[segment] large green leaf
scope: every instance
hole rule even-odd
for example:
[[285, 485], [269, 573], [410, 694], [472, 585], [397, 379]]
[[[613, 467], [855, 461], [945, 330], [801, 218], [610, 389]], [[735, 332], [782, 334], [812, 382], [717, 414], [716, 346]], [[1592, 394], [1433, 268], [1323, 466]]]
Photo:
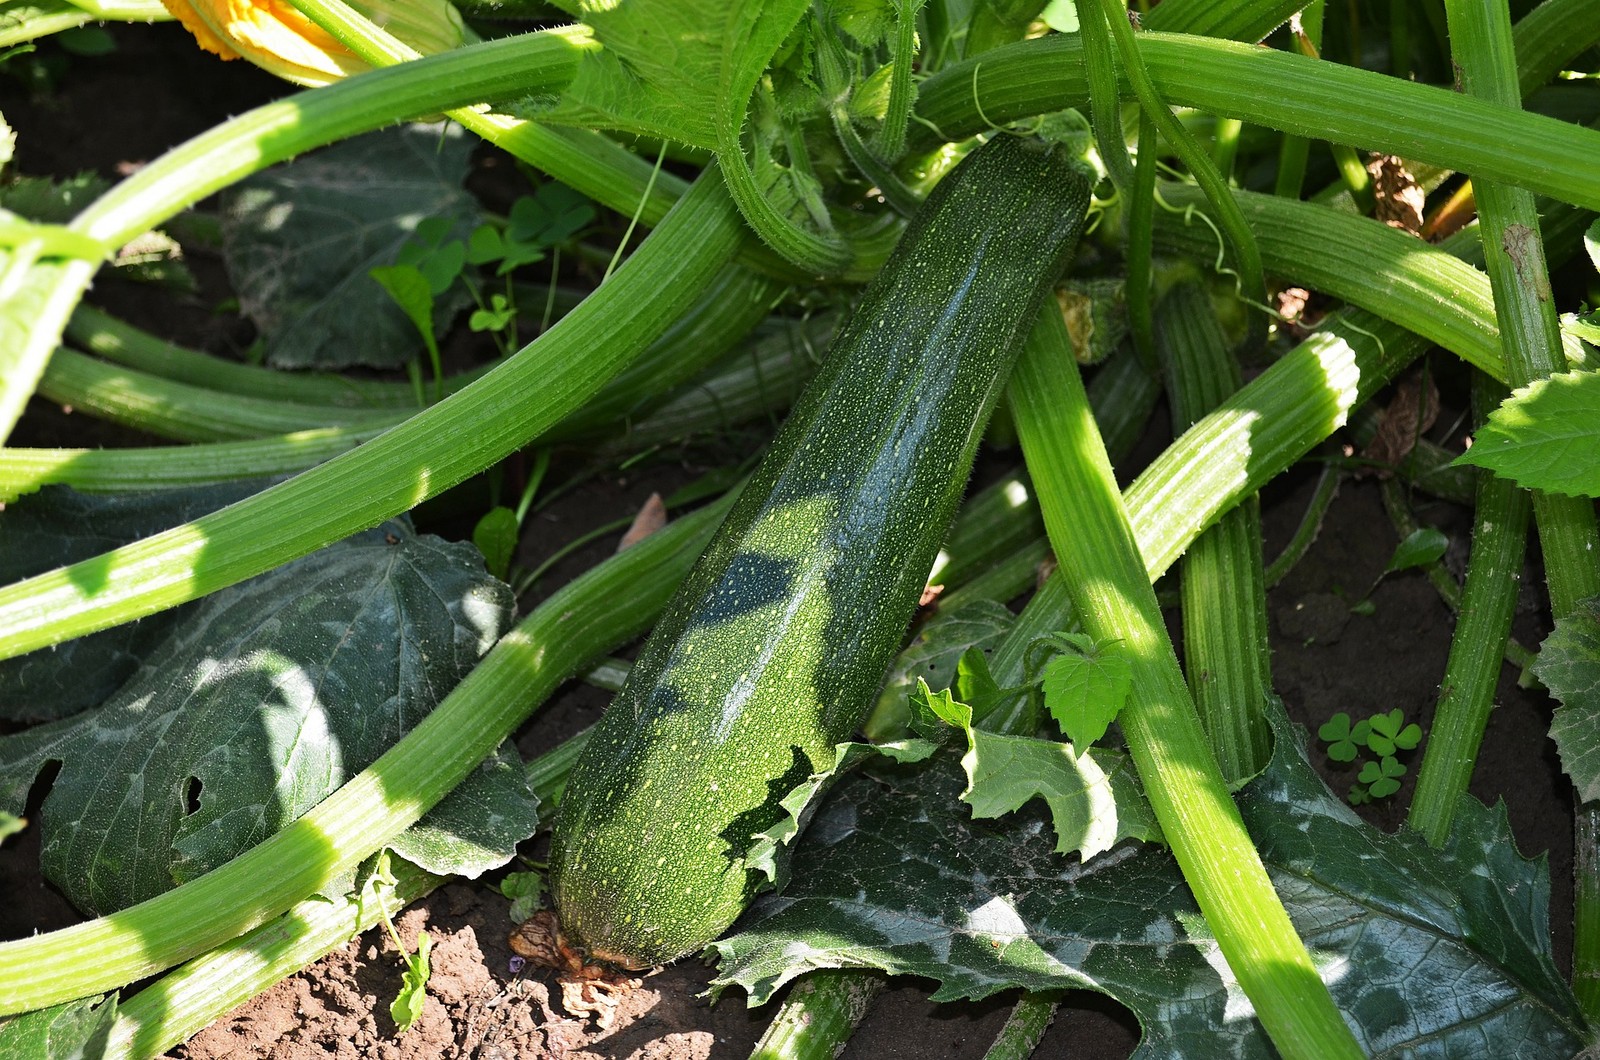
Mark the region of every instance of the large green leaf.
[[510, 589], [487, 575], [474, 548], [414, 534], [403, 522], [390, 522], [200, 602], [114, 697], [98, 709], [0, 740], [0, 810], [20, 808], [36, 775], [49, 761], [62, 764], [41, 812], [43, 872], [80, 907], [96, 914], [124, 907], [215, 867], [298, 817], [367, 765], [425, 716], [495, 641], [511, 619]]
[[1550, 735], [1557, 747], [1563, 766], [1584, 802], [1600, 798], [1600, 597], [1583, 601], [1573, 612], [1557, 621], [1553, 631], [1542, 645], [1532, 670], [1562, 704], [1553, 714]]
[[[467, 239], [482, 213], [462, 186], [473, 142], [458, 127], [406, 126], [346, 140], [239, 182], [224, 197], [225, 254], [228, 270], [243, 310], [260, 329], [269, 363], [287, 368], [403, 365], [423, 351], [422, 339], [404, 312], [368, 272], [374, 267], [392, 265], [423, 219], [437, 219], [448, 224], [446, 243]], [[443, 327], [469, 299], [459, 285], [437, 299], [433, 318]]]
[[[84, 559], [197, 518], [266, 487], [270, 479], [210, 486], [107, 496], [83, 494], [62, 486], [51, 486], [6, 505], [0, 524], [0, 583], [9, 583]], [[0, 719], [28, 722], [54, 720], [100, 704], [127, 680], [187, 609], [175, 608], [46, 649], [0, 662]]]
[[1477, 433], [1473, 446], [1456, 461], [1483, 467], [1526, 488], [1587, 497], [1600, 497], [1600, 371], [1572, 371], [1546, 377], [1518, 390], [1491, 413], [1487, 424]]
[[[1047, 818], [1036, 802], [997, 822], [974, 822], [957, 800], [965, 778], [952, 758], [944, 756], [922, 770], [876, 766], [840, 785], [799, 846], [788, 890], [759, 901], [734, 935], [713, 945], [723, 961], [717, 986], [740, 985], [759, 1003], [786, 981], [814, 967], [863, 967], [937, 980], [936, 1000], [986, 996], [1007, 989], [1083, 988], [1107, 993], [1135, 1012], [1144, 1030], [1137, 1057], [1268, 1057], [1276, 1055], [1208, 932], [1170, 854], [1162, 847], [1125, 844], [1087, 863], [1055, 853]], [[1359, 822], [1310, 769], [1295, 737], [1280, 723], [1275, 761], [1242, 794], [1241, 808], [1284, 901], [1338, 1003], [1369, 1054], [1421, 1056], [1571, 1056], [1587, 1037], [1572, 996], [1551, 958], [1548, 937], [1548, 882], [1542, 860], [1528, 862], [1516, 854], [1504, 813], [1464, 799], [1450, 845], [1437, 852], [1413, 834], [1385, 835]]]
[[541, 116], [551, 120], [646, 134], [714, 150], [736, 135], [757, 80], [809, 4], [807, 0], [738, 0], [732, 3], [721, 0], [580, 0], [571, 7], [605, 47], [586, 54], [557, 107]]

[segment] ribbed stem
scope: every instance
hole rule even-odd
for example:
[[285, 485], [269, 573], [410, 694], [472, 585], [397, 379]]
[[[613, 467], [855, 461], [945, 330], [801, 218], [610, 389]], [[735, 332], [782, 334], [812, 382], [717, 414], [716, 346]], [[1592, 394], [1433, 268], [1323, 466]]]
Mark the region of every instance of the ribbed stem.
[[[1230, 786], [1241, 783], [1264, 769], [1271, 754], [1271, 735], [1264, 711], [1271, 692], [1270, 661], [1259, 505], [1253, 496], [1242, 501], [1195, 541], [1183, 558], [1181, 572], [1183, 630], [1189, 689], [1222, 774]], [[1184, 283], [1165, 297], [1158, 332], [1175, 432], [1181, 433], [1238, 389], [1242, 376], [1204, 290], [1198, 284]]]
[[[1540, 229], [1540, 220], [1531, 194], [1502, 184], [1496, 175], [1469, 169], [1476, 195], [1488, 269], [1495, 294], [1509, 382], [1516, 388], [1565, 368]], [[1533, 503], [1553, 615], [1558, 620], [1572, 613], [1580, 602], [1600, 594], [1600, 536], [1591, 500], [1534, 492]], [[1463, 91], [1512, 112], [1521, 105], [1509, 11], [1503, 1], [1445, 0], [1455, 62]], [[1600, 872], [1592, 844], [1577, 843], [1573, 872], [1577, 881], [1573, 954], [1573, 985], [1583, 1011], [1592, 1021], [1600, 1017]], [[1579, 806], [1580, 818], [1600, 812], [1595, 807]], [[1579, 840], [1592, 822], [1579, 824]]]
[[1360, 1057], [1362, 1052], [1334, 1004], [1276, 894], [1211, 755], [1175, 655], [1081, 385], [1059, 313], [1042, 314], [1014, 374], [1010, 394], [1030, 471], [1038, 488], [1046, 525], [1084, 629], [1098, 640], [1119, 640], [1129, 654], [1134, 684], [1118, 719], [1152, 808], [1221, 951], [1279, 1051], [1288, 1058]]
[[[1460, 609], [1433, 722], [1430, 726], [1407, 823], [1436, 847], [1445, 843], [1458, 799], [1466, 792], [1488, 719], [1513, 616], [1526, 542], [1529, 502], [1527, 494], [1510, 481], [1482, 471], [1478, 477], [1471, 552]], [[1505, 388], [1475, 373], [1474, 394], [1480, 417], [1507, 395]]]

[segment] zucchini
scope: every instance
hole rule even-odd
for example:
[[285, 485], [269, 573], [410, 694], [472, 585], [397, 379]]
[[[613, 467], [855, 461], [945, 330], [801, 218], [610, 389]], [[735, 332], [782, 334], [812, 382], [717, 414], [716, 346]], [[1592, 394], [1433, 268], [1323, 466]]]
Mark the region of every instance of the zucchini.
[[831, 769], [836, 744], [852, 736], [900, 644], [960, 497], [984, 424], [1046, 291], [1072, 253], [1088, 204], [1088, 183], [1060, 153], [1002, 134], [970, 155], [936, 187], [865, 294], [748, 485], [649, 639], [574, 770], [555, 827], [551, 860], [553, 897], [564, 944], [590, 959], [634, 970], [669, 961], [708, 944], [736, 918], [763, 880], [744, 860], [754, 838], [784, 817], [780, 799], [813, 773]]

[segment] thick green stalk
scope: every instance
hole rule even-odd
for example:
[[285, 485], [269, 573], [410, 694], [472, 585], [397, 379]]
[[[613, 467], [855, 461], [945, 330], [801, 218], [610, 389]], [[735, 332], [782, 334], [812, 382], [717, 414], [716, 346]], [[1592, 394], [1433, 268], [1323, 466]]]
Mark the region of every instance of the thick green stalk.
[[751, 1053], [751, 1060], [834, 1060], [888, 981], [883, 975], [851, 970], [822, 970], [809, 973], [793, 988]]
[[1159, 373], [1154, 336], [1153, 273], [1156, 178], [1159, 155], [1159, 136], [1156, 125], [1149, 114], [1141, 111], [1138, 135], [1139, 151], [1129, 196], [1126, 261], [1127, 272], [1126, 293], [1131, 339], [1141, 365], [1153, 376]]
[[365, 897], [353, 893], [333, 900], [316, 895], [299, 902], [277, 917], [197, 957], [142, 989], [118, 1008], [101, 1060], [147, 1060], [161, 1055], [257, 995], [348, 942], [354, 936], [394, 916], [447, 881], [397, 857], [390, 858], [395, 883]]
[[[256, 171], [310, 149], [401, 120], [460, 105], [559, 90], [572, 76], [580, 55], [593, 44], [576, 31], [544, 31], [460, 49], [394, 70], [373, 72], [260, 107], [208, 131], [139, 170], [90, 206], [68, 226], [68, 232], [112, 251], [192, 203]], [[6, 341], [0, 344], [0, 441], [7, 437], [59, 341], [64, 325], [99, 266], [99, 260], [49, 257], [29, 273], [22, 288], [5, 307]]]
[[8, 49], [21, 44], [96, 21], [158, 22], [171, 20], [172, 16], [158, 0], [75, 0], [37, 0], [37, 2], [7, 4], [6, 18], [0, 26], [0, 49]]
[[56, 351], [39, 383], [37, 395], [90, 416], [174, 440], [201, 442], [249, 438], [338, 427], [375, 433], [404, 421], [408, 413], [402, 410], [313, 405], [224, 393], [156, 376], [136, 369], [108, 364], [64, 347]]
[[[1266, 768], [1273, 744], [1264, 709], [1272, 691], [1259, 504], [1251, 495], [1199, 537], [1184, 556], [1181, 571], [1183, 630], [1189, 689], [1224, 779], [1234, 787]], [[1175, 432], [1181, 433], [1237, 390], [1243, 379], [1203, 287], [1187, 282], [1173, 289], [1163, 301], [1158, 332]]]
[[0, 965], [11, 970], [0, 981], [0, 1014], [12, 1014], [116, 988], [204, 952], [276, 917], [364, 859], [417, 819], [483, 761], [562, 681], [602, 654], [642, 632], [666, 602], [725, 512], [731, 498], [673, 523], [562, 588], [502, 640], [434, 711], [379, 759], [310, 812], [254, 848], [192, 882], [119, 912], [54, 932], [0, 944]]
[[1123, 72], [1138, 99], [1144, 116], [1149, 119], [1168, 146], [1176, 152], [1210, 201], [1235, 258], [1241, 299], [1246, 303], [1253, 343], [1265, 340], [1265, 318], [1260, 314], [1268, 302], [1262, 258], [1254, 236], [1231, 194], [1227, 180], [1194, 137], [1172, 113], [1146, 69], [1122, 0], [1096, 0], [1117, 47]]
[[[1284, 52], [1216, 40], [1145, 31], [1138, 36], [1138, 51], [1154, 85], [1169, 104], [1194, 108], [1299, 135], [1341, 142], [1506, 182], [1592, 209], [1600, 209], [1600, 132], [1468, 98], [1446, 90]], [[997, 49], [976, 60], [948, 67], [921, 84], [918, 115], [951, 139], [972, 135], [989, 127], [1069, 107], [1084, 107], [1090, 99], [1079, 39], [1059, 33]]]
[[984, 1056], [984, 1060], [1028, 1060], [1037, 1048], [1039, 1043], [1055, 1018], [1061, 998], [1060, 992], [1048, 991], [1025, 995], [1018, 1000], [1007, 1020]]
[[1342, 477], [1340, 470], [1333, 466], [1325, 466], [1295, 532], [1277, 557], [1267, 565], [1264, 574], [1265, 587], [1269, 590], [1275, 587], [1304, 557], [1320, 532], [1327, 511], [1338, 492]]
[[1208, 747], [1170, 641], [1097, 430], [1058, 314], [1042, 314], [1014, 374], [1009, 393], [1030, 471], [1038, 488], [1047, 528], [1084, 629], [1098, 640], [1119, 640], [1129, 654], [1134, 683], [1118, 719], [1152, 808], [1221, 951], [1279, 1051], [1287, 1058], [1359, 1057], [1364, 1055], [1334, 1004], [1276, 894]]
[[[317, 405], [413, 409], [417, 407], [415, 390], [409, 382], [363, 379], [335, 373], [287, 372], [234, 361], [172, 344], [87, 304], [77, 306], [65, 329], [65, 338], [79, 348], [126, 367], [209, 390], [257, 398]], [[446, 393], [453, 393], [468, 380], [448, 376], [443, 383]]]
[[0, 504], [52, 484], [65, 484], [85, 492], [122, 493], [196, 485], [297, 472], [323, 462], [379, 435], [382, 430], [364, 431], [331, 428], [242, 441], [119, 449], [73, 448], [50, 449], [0, 448]]
[[[1271, 272], [1312, 289], [1322, 291], [1390, 319], [1430, 339], [1503, 382], [1507, 377], [1491, 284], [1484, 274], [1462, 259], [1480, 254], [1475, 233], [1462, 233], [1437, 249], [1373, 220], [1275, 196], [1237, 190], [1232, 194], [1255, 232]], [[1161, 186], [1161, 199], [1174, 209], [1157, 216], [1157, 245], [1168, 252], [1205, 260], [1216, 257], [1218, 238], [1207, 224], [1188, 220], [1194, 212], [1208, 213], [1208, 205], [1196, 189], [1171, 184]], [[1563, 244], [1577, 227], [1575, 213], [1556, 209], [1547, 225], [1559, 220]], [[1555, 350], [1568, 349], [1575, 360], [1583, 356], [1579, 342], [1557, 339]]]
[[1262, 40], [1286, 21], [1304, 4], [1304, 0], [1237, 0], [1222, 5], [1212, 0], [1165, 0], [1146, 13], [1143, 20], [1145, 26], [1151, 30], [1236, 40], [1252, 43]]
[[[1564, 368], [1538, 213], [1531, 194], [1501, 184], [1497, 176], [1468, 168], [1477, 199], [1485, 252], [1499, 317], [1510, 384], [1519, 387]], [[1534, 492], [1533, 503], [1553, 615], [1558, 620], [1572, 613], [1580, 602], [1600, 594], [1600, 536], [1591, 500]], [[1463, 91], [1512, 112], [1521, 105], [1509, 15], [1506, 4], [1445, 0], [1455, 62]], [[1600, 864], [1593, 844], [1582, 841], [1592, 834], [1596, 806], [1579, 806], [1577, 813], [1591, 821], [1579, 824], [1574, 856], [1576, 891], [1573, 955], [1573, 985], [1581, 1006], [1591, 1021], [1600, 1017]]]
[[1100, 156], [1110, 178], [1117, 189], [1126, 192], [1133, 186], [1134, 177], [1123, 126], [1118, 81], [1116, 46], [1103, 9], [1097, 1], [1079, 7], [1083, 61], [1089, 88], [1089, 104], [1091, 123]]
[[[677, 326], [590, 400], [530, 443], [561, 444], [603, 440], [605, 452], [624, 452], [723, 429], [786, 408], [813, 370], [833, 327], [834, 315], [823, 312], [800, 322], [785, 321], [749, 340], [742, 354], [653, 403], [650, 389], [664, 378], [651, 371], [642, 379], [633, 371], [657, 360], [662, 345], [681, 329]], [[292, 473], [314, 466], [377, 436], [381, 430], [334, 428], [257, 439], [181, 446], [110, 449], [0, 449], [0, 503], [56, 482], [88, 492], [118, 493]]]
[[[603, 287], [534, 342], [477, 382], [375, 439], [279, 485], [204, 518], [84, 562], [0, 589], [0, 656], [15, 655], [187, 601], [248, 578], [410, 508], [514, 452], [578, 407], [683, 313], [739, 247], [745, 231], [714, 169], [710, 171]], [[395, 69], [396, 75], [434, 60], [424, 60]], [[329, 92], [361, 80], [357, 78], [317, 92]]]
[[[1434, 846], [1444, 845], [1458, 800], [1467, 790], [1490, 711], [1513, 616], [1525, 549], [1530, 500], [1512, 481], [1482, 471], [1478, 475], [1471, 553], [1457, 622], [1434, 719], [1430, 727], [1407, 822]], [[1481, 418], [1507, 395], [1506, 388], [1475, 373], [1474, 394]]]

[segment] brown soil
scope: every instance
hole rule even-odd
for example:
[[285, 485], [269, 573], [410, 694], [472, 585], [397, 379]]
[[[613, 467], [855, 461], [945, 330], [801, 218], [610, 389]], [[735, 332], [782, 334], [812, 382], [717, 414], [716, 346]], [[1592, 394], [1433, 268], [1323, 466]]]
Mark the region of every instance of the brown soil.
[[[398, 927], [408, 947], [425, 928], [434, 939], [433, 972], [423, 1018], [399, 1039], [387, 1011], [399, 987], [401, 963], [383, 932], [369, 932], [205, 1030], [172, 1055], [187, 1057], [354, 1058], [442, 1057], [699, 1060], [747, 1057], [771, 1010], [751, 1012], [732, 994], [713, 1007], [700, 997], [712, 972], [694, 960], [649, 976], [605, 1033], [552, 1009], [548, 983], [509, 972], [507, 905], [490, 880], [448, 885], [402, 915]], [[1296, 720], [1313, 728], [1339, 709], [1358, 715], [1397, 706], [1427, 727], [1449, 643], [1453, 620], [1424, 579], [1414, 573], [1387, 579], [1372, 597], [1376, 612], [1363, 618], [1348, 612], [1386, 562], [1395, 542], [1371, 481], [1346, 484], [1311, 554], [1271, 596], [1276, 686]], [[29, 97], [12, 83], [0, 84], [0, 108], [19, 133], [19, 169], [36, 174], [95, 169], [114, 177], [216, 121], [283, 92], [283, 87], [240, 63], [224, 65], [197, 52], [174, 26], [118, 29], [118, 53], [73, 63], [66, 79], [46, 97]], [[1480, 800], [1506, 799], [1521, 850], [1550, 856], [1557, 959], [1569, 960], [1571, 802], [1546, 732], [1551, 703], [1518, 688], [1508, 668], [1472, 787]], [[1006, 1016], [1011, 998], [933, 1007], [926, 982], [899, 981], [876, 1002], [845, 1057], [981, 1058]], [[635, 472], [594, 477], [541, 515], [520, 559], [537, 561], [590, 528], [634, 512], [653, 489], [670, 490], [703, 470], [691, 456]], [[31, 830], [0, 849], [0, 937], [12, 938], [69, 924], [79, 918], [37, 874], [37, 835]], [[1137, 1042], [1137, 1027], [1120, 1007], [1094, 994], [1070, 994], [1038, 1056], [1126, 1057]], [[524, 756], [536, 755], [595, 720], [608, 697], [594, 689], [573, 685], [548, 706], [517, 739]], [[1269, 489], [1264, 506], [1269, 556], [1288, 538], [1311, 490], [1311, 473], [1295, 473]], [[209, 303], [198, 300], [166, 309], [166, 334], [200, 344], [219, 334]], [[18, 440], [83, 436], [84, 424], [41, 406]], [[525, 606], [614, 547], [613, 537], [559, 564]], [[158, 324], [132, 306], [171, 303], [103, 284], [98, 292], [142, 324]], [[1516, 632], [1525, 644], [1538, 644], [1546, 620], [1530, 595]], [[1410, 792], [1363, 810], [1379, 827], [1395, 828]], [[1455, 533], [1464, 527], [1460, 510], [1419, 506], [1422, 516]], [[1342, 792], [1352, 777], [1334, 772], [1329, 779]]]

